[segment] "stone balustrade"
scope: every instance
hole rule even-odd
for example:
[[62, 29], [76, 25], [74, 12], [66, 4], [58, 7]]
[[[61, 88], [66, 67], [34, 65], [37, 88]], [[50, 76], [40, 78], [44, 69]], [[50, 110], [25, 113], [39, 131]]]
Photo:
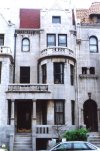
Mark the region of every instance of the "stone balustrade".
[[17, 92], [15, 91], [22, 92], [20, 91], [24, 92], [22, 91], [26, 92], [24, 91], [28, 92], [39, 91], [48, 91], [48, 85], [44, 84], [9, 84], [8, 87], [8, 91], [10, 91], [10, 92], [14, 91]]
[[57, 47], [53, 46], [55, 47], [49, 47], [45, 49], [44, 48], [41, 52], [41, 57], [50, 56], [56, 55], [60, 55], [72, 57], [75, 57], [74, 52], [70, 49], [66, 47], [60, 47], [62, 46]]

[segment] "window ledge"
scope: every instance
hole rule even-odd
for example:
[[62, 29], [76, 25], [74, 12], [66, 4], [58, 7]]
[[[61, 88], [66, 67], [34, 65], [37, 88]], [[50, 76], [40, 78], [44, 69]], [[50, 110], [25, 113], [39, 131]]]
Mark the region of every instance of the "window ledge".
[[83, 78], [89, 78], [98, 79], [98, 75], [94, 74], [81, 74], [78, 76], [82, 79]]

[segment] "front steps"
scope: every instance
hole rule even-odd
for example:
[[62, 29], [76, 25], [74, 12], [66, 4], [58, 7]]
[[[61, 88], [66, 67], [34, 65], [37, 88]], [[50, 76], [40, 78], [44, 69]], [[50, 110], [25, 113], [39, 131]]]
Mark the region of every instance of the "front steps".
[[15, 135], [14, 146], [14, 151], [32, 151], [32, 138], [31, 133], [18, 133]]
[[93, 144], [99, 147], [100, 147], [100, 136], [99, 132], [93, 132], [89, 133], [88, 141]]

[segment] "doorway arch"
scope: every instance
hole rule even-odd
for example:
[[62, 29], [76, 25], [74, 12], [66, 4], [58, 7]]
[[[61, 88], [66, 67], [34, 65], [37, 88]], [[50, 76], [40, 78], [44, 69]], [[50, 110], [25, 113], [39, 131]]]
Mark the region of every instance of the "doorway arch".
[[83, 111], [84, 115], [84, 124], [87, 126], [85, 127], [91, 131], [95, 131], [93, 132], [98, 131], [98, 125], [97, 110], [97, 105], [95, 101], [91, 99], [90, 99], [86, 101], [85, 101], [83, 105], [83, 109], [84, 113]]

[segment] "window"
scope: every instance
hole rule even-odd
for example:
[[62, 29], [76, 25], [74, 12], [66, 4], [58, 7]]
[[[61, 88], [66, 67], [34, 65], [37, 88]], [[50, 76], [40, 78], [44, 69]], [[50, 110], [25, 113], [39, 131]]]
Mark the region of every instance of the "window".
[[59, 23], [60, 25], [61, 21], [61, 16], [52, 16], [52, 23]]
[[73, 100], [71, 100], [71, 109], [72, 121], [72, 125], [76, 124], [75, 123], [75, 101]]
[[64, 84], [64, 63], [54, 63], [54, 83], [57, 84]]
[[10, 125], [11, 117], [11, 100], [8, 100], [8, 123], [7, 121], [8, 125]]
[[2, 63], [0, 61], [0, 84], [1, 82], [1, 71]]
[[56, 35], [54, 34], [47, 34], [47, 47], [50, 46], [56, 46]]
[[59, 34], [58, 37], [58, 46], [62, 46], [66, 47], [67, 45], [67, 35], [61, 34]]
[[89, 44], [90, 50], [91, 53], [95, 53], [98, 52], [98, 41], [96, 37], [95, 36], [91, 36], [89, 40]]
[[87, 67], [82, 67], [82, 74], [87, 74]]
[[4, 34], [0, 34], [0, 45], [4, 45]]
[[94, 67], [90, 67], [90, 74], [95, 74], [95, 68]]
[[55, 115], [55, 124], [58, 125], [63, 125], [64, 123], [64, 101], [62, 100], [58, 100], [60, 101], [55, 101], [54, 107]]
[[30, 83], [30, 67], [20, 67], [20, 83]]
[[74, 66], [72, 65], [70, 65], [70, 81], [71, 85], [74, 85]]
[[23, 40], [22, 38], [22, 51], [26, 52], [30, 50], [30, 42], [28, 38], [24, 38]]
[[46, 65], [45, 63], [43, 66], [42, 64], [42, 83], [46, 83], [47, 78], [47, 74]]

